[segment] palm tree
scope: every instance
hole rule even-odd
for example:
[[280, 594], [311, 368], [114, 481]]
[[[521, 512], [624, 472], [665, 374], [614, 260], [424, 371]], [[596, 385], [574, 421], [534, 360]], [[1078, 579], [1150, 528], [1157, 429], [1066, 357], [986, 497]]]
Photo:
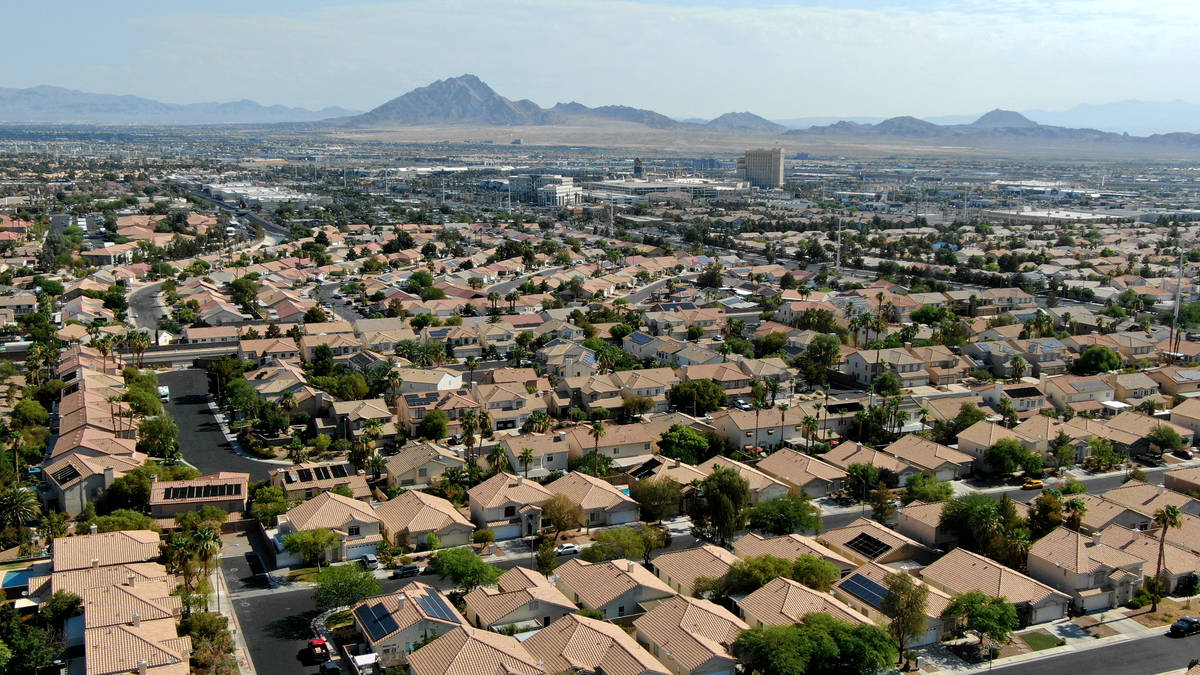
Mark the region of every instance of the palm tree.
[[487, 294], [487, 300], [491, 303], [493, 312], [494, 310], [495, 312], [497, 303], [501, 300], [501, 296], [497, 291], [492, 291]]
[[589, 435], [593, 436], [594, 442], [593, 456], [594, 462], [594, 476], [600, 477], [599, 468], [599, 461], [598, 448], [599, 440], [606, 435], [605, 427], [603, 421], [597, 420], [590, 426]]
[[1024, 358], [1020, 356], [1015, 356], [1012, 360], [1010, 365], [1013, 379], [1016, 380], [1020, 380], [1025, 373], [1028, 365]]
[[515, 311], [515, 302], [519, 300], [521, 296], [520, 292], [514, 290], [505, 295], [505, 300], [509, 302], [510, 312]]
[[460, 425], [463, 442], [466, 447], [466, 461], [473, 464], [472, 447], [476, 442], [476, 434], [479, 428], [477, 416], [477, 412], [473, 410], [466, 410], [460, 419]]
[[497, 443], [491, 447], [487, 455], [488, 463], [494, 473], [498, 473], [506, 471], [510, 469], [506, 452], [504, 448], [501, 444]]
[[479, 362], [477, 358], [473, 356], [471, 356], [466, 359], [465, 364], [469, 374], [469, 381], [473, 386], [473, 375], [479, 366]]
[[781, 447], [784, 440], [784, 432], [786, 425], [786, 411], [790, 408], [789, 404], [784, 403], [780, 403], [777, 407], [780, 413], [780, 436], [779, 440]]
[[771, 407], [775, 406], [775, 401], [781, 388], [779, 381], [773, 378], [767, 378], [764, 382], [768, 393], [771, 395]]
[[93, 338], [90, 343], [100, 354], [102, 358], [102, 369], [106, 371], [107, 361], [113, 350], [113, 342], [111, 336], [106, 336], [98, 338]]
[[493, 431], [494, 423], [491, 414], [486, 410], [481, 410], [478, 415], [478, 432], [480, 440], [486, 437], [490, 437]]
[[1087, 511], [1087, 507], [1081, 499], [1073, 498], [1066, 501], [1062, 507], [1067, 516], [1064, 523], [1068, 528], [1077, 532], [1080, 530], [1082, 519]]
[[534, 452], [531, 448], [525, 447], [520, 450], [519, 459], [523, 467], [524, 478], [528, 478], [528, 473], [529, 467], [535, 460]]
[[21, 528], [25, 522], [35, 518], [42, 512], [36, 495], [32, 490], [15, 486], [11, 486], [0, 493], [0, 523], [7, 527]]
[[1153, 522], [1156, 527], [1161, 528], [1151, 613], [1156, 612], [1158, 602], [1162, 593], [1162, 572], [1164, 557], [1166, 537], [1169, 529], [1182, 527], [1182, 520], [1181, 513], [1178, 507], [1174, 505], [1168, 505], [1156, 511], [1153, 518]]
[[812, 452], [812, 442], [813, 436], [817, 434], [819, 426], [816, 418], [807, 414], [802, 420], [802, 424], [804, 431], [804, 435], [807, 441], [807, 450], [810, 455]]
[[284, 393], [281, 397], [279, 402], [280, 408], [289, 413], [293, 409], [294, 409], [297, 403], [294, 393], [289, 391]]
[[383, 457], [383, 456], [376, 452], [369, 457], [366, 462], [366, 469], [372, 471], [373, 477], [376, 481], [380, 479], [382, 472], [386, 466], [386, 462]]
[[358, 440], [353, 442], [347, 458], [352, 465], [357, 468], [363, 468], [369, 453], [368, 445], [363, 437]]
[[363, 431], [363, 436], [368, 445], [372, 449], [376, 447], [383, 434], [383, 423], [381, 419], [376, 418], [368, 421], [365, 425]]

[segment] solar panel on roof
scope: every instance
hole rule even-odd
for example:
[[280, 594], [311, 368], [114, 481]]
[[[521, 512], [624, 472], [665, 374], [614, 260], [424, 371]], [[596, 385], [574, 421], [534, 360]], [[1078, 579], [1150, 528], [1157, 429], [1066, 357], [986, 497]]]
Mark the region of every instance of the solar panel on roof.
[[839, 586], [877, 609], [881, 607], [883, 599], [890, 593], [888, 589], [862, 574], [854, 574], [841, 582]]
[[80, 476], [79, 471], [72, 465], [68, 465], [51, 474], [54, 480], [60, 484], [70, 481]]
[[425, 595], [417, 597], [417, 602], [424, 612], [430, 616], [447, 621], [458, 621], [441, 595], [435, 592], [432, 592]]
[[330, 466], [330, 468], [334, 477], [339, 478], [343, 478], [348, 476], [347, 467], [343, 464], [338, 464]]
[[873, 560], [891, 549], [891, 547], [869, 534], [865, 533], [861, 533], [852, 539], [847, 544], [848, 547], [866, 557]]
[[302, 469], [297, 472], [297, 474], [301, 482], [312, 482], [312, 474], [311, 470], [307, 469]]
[[380, 640], [396, 630], [398, 626], [395, 621], [380, 603], [372, 606], [364, 605], [355, 609], [355, 614], [361, 624], [373, 640]]

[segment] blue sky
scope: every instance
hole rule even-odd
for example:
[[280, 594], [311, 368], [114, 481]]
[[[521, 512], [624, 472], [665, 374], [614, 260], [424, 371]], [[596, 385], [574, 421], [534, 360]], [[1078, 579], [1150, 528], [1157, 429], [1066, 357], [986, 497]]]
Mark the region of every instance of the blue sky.
[[573, 99], [589, 105], [626, 104], [677, 116], [711, 117], [732, 110], [749, 110], [773, 119], [828, 115], [921, 116], [976, 113], [993, 108], [1058, 110], [1081, 103], [1192, 98], [1200, 76], [1195, 66], [1194, 27], [1200, 24], [1200, 3], [1189, 0], [1122, 1], [1112, 0], [980, 0], [773, 2], [742, 0], [416, 0], [395, 2], [207, 0], [202, 3], [72, 0], [49, 3], [12, 3], [5, 10], [7, 67], [0, 71], [0, 86], [20, 87], [49, 84], [96, 92], [139, 95], [177, 103], [245, 99], [313, 108], [334, 105], [365, 109], [437, 79], [473, 72], [509, 98], [528, 98], [544, 106]]

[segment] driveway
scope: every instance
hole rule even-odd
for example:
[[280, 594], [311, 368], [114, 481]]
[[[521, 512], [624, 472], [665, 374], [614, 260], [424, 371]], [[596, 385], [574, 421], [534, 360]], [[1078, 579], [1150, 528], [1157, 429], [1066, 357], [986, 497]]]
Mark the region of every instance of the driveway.
[[249, 459], [234, 453], [219, 427], [208, 406], [208, 376], [203, 370], [187, 369], [158, 374], [159, 384], [170, 387], [171, 399], [166, 405], [167, 412], [175, 421], [179, 429], [179, 439], [184, 458], [203, 473], [230, 471], [249, 473], [252, 481], [267, 480], [268, 471], [273, 465]]

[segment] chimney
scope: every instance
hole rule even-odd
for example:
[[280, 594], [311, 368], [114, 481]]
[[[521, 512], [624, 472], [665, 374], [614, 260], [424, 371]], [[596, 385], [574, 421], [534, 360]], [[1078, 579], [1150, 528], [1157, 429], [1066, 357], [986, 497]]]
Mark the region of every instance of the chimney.
[[109, 466], [104, 469], [104, 476], [105, 486], [111, 485], [115, 480], [115, 471], [114, 467]]
[[405, 607], [407, 596], [402, 594], [398, 596], [398, 611], [403, 611]]
[[98, 528], [96, 524], [91, 524], [89, 527], [89, 533], [92, 534], [97, 534], [98, 532]]
[[635, 562], [631, 560], [627, 560], [627, 571], [629, 572], [633, 572], [634, 570]]
[[138, 675], [146, 675], [147, 671], [148, 664], [146, 660], [142, 659], [138, 661], [137, 669]]
[[100, 560], [97, 558], [93, 558], [91, 561], [91, 565], [92, 569], [98, 569], [100, 565]]
[[132, 626], [136, 628], [140, 626], [141, 618], [140, 613], [133, 613], [131, 621]]
[[1092, 534], [1092, 545], [1099, 545], [1101, 542], [1101, 532], [1096, 532]]
[[675, 458], [671, 461], [673, 461], [673, 467], [679, 467], [681, 463], [679, 459]]
[[565, 440], [566, 432], [560, 432], [554, 437], [554, 442], [559, 443], [557, 442], [562, 442]]

